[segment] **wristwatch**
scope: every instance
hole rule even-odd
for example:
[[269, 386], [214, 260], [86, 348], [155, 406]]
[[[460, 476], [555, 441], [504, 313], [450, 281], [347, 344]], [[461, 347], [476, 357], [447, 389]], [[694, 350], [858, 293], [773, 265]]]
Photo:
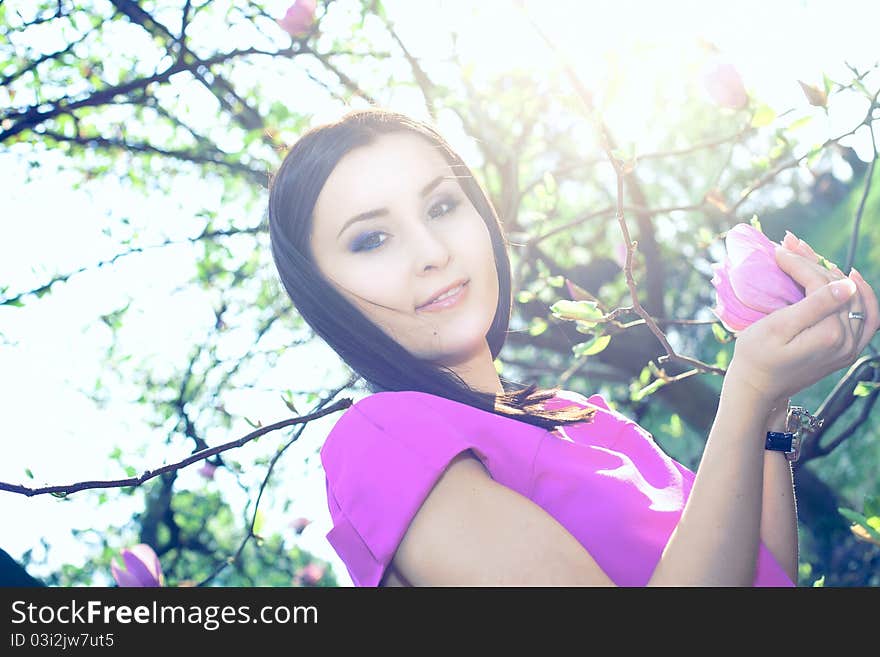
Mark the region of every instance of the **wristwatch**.
[[810, 413], [804, 407], [792, 406], [788, 409], [785, 431], [781, 432], [771, 431], [766, 432], [765, 449], [775, 451], [780, 451], [784, 453], [787, 460], [791, 462], [796, 462], [800, 455], [804, 431], [817, 431], [824, 423], [824, 418], [818, 419]]

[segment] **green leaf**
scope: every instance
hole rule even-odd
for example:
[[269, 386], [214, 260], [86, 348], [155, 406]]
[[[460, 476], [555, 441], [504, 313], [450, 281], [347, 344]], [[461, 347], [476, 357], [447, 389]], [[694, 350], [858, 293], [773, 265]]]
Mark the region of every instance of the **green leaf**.
[[810, 577], [812, 573], [812, 564], [808, 563], [800, 563], [798, 567], [798, 579], [802, 580], [806, 579]]
[[126, 466], [124, 469], [128, 477], [135, 477], [137, 472], [135, 467], [131, 466]]
[[768, 105], [761, 105], [756, 111], [751, 122], [751, 126], [757, 128], [766, 126], [772, 123], [776, 117], [776, 112]]
[[812, 121], [813, 117], [812, 115], [808, 115], [796, 120], [791, 123], [787, 128], [788, 131], [794, 131], [804, 127]]
[[880, 496], [866, 496], [864, 504], [864, 512], [866, 516], [880, 516]]
[[579, 332], [583, 334], [591, 334], [595, 332], [595, 328], [599, 322], [594, 321], [578, 320], [577, 319], [575, 328]]
[[576, 301], [568, 300], [559, 300], [550, 307], [551, 312], [559, 319], [570, 320], [601, 320], [605, 315], [599, 310], [595, 301], [583, 300]]
[[684, 430], [683, 423], [680, 416], [674, 412], [670, 417], [669, 423], [663, 425], [662, 428], [666, 434], [670, 436], [670, 437], [679, 438], [683, 435]]
[[820, 578], [815, 581], [812, 585], [812, 587], [824, 587], [825, 575], [822, 575]]
[[872, 382], [860, 381], [856, 386], [852, 394], [857, 397], [864, 397], [869, 396], [872, 392], [880, 387], [880, 382]]
[[840, 507], [836, 510], [848, 520], [855, 523], [860, 524], [867, 524], [867, 518], [863, 515], [854, 510]]
[[607, 347], [611, 340], [611, 335], [601, 335], [583, 343], [579, 343], [573, 347], [573, 352], [576, 357], [585, 357], [594, 355], [599, 353]]
[[33, 479], [34, 479], [34, 475], [31, 469], [29, 468], [25, 468], [25, 473], [28, 478]]
[[750, 219], [750, 223], [752, 227], [759, 231], [763, 233], [760, 221], [757, 215], [753, 214], [752, 218]]
[[286, 390], [282, 395], [282, 400], [285, 404], [289, 410], [291, 410], [294, 414], [299, 415], [299, 412], [296, 408], [293, 401], [293, 395], [291, 390]]
[[633, 384], [630, 389], [630, 397], [631, 401], [636, 402], [642, 400], [643, 398], [652, 394], [668, 383], [662, 379], [657, 379], [643, 388], [639, 389], [637, 385]]
[[722, 325], [718, 322], [712, 324], [712, 331], [715, 338], [719, 343], [725, 344], [731, 341], [731, 336]]
[[649, 367], [645, 366], [640, 373], [639, 378], [639, 383], [643, 386], [647, 385], [650, 380], [651, 376], [651, 371]]
[[865, 533], [876, 541], [880, 543], [880, 527], [876, 527], [880, 522], [880, 518], [869, 518], [853, 510], [842, 508], [838, 508], [838, 512], [853, 523], [862, 527]]
[[259, 535], [263, 527], [265, 520], [265, 516], [261, 509], [256, 511], [253, 528], [253, 534]]
[[534, 337], [538, 336], [545, 332], [548, 327], [548, 323], [545, 319], [538, 317], [534, 317], [531, 321], [529, 328], [529, 334]]
[[698, 239], [700, 243], [707, 246], [715, 240], [715, 236], [713, 234], [708, 228], [704, 227], [700, 227], [698, 231]]
[[564, 284], [564, 280], [565, 280], [563, 275], [560, 275], [551, 277], [546, 280], [547, 284], [553, 287], [557, 288], [561, 288]]
[[248, 418], [248, 417], [244, 416], [244, 419], [248, 424], [254, 428], [260, 428], [262, 425], [259, 419], [256, 423]]
[[523, 290], [517, 293], [517, 301], [520, 303], [527, 303], [533, 300], [535, 296], [533, 292], [527, 290]]

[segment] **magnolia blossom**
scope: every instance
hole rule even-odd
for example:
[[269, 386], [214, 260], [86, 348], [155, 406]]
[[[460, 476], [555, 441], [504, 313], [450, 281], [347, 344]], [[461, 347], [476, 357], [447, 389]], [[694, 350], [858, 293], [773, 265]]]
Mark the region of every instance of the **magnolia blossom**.
[[159, 559], [151, 547], [146, 544], [138, 544], [130, 548], [124, 548], [121, 552], [125, 567], [118, 566], [116, 559], [111, 562], [111, 571], [115, 580], [120, 587], [159, 587], [164, 585], [164, 577]]
[[703, 84], [714, 101], [721, 106], [733, 109], [742, 109], [748, 105], [748, 96], [742, 79], [738, 71], [731, 63], [719, 58], [715, 58], [705, 68], [703, 72]]
[[315, 562], [310, 562], [297, 570], [294, 576], [294, 583], [301, 583], [306, 586], [316, 586], [325, 573], [325, 567]]
[[302, 533], [302, 532], [312, 521], [305, 517], [298, 517], [289, 523], [289, 526], [295, 530], [298, 535]]
[[288, 8], [284, 17], [276, 22], [292, 37], [296, 38], [304, 35], [308, 33], [314, 21], [314, 16], [316, 8], [316, 0], [297, 0]]
[[728, 230], [725, 242], [727, 255], [723, 263], [712, 265], [714, 275], [711, 281], [716, 290], [716, 306], [711, 310], [731, 332], [741, 331], [772, 312], [797, 302], [804, 298], [805, 290], [777, 265], [775, 254], [776, 244], [749, 224], [741, 223]]
[[214, 476], [217, 466], [209, 462], [205, 461], [203, 465], [196, 472], [204, 478], [209, 480], [213, 480]]

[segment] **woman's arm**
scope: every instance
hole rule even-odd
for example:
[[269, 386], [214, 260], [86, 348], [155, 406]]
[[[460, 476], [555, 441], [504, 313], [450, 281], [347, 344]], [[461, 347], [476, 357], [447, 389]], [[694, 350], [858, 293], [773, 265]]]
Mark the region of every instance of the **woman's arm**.
[[[796, 585], [798, 575], [798, 525], [791, 464], [781, 452], [765, 450], [763, 474], [764, 480], [760, 538]], [[776, 410], [771, 414], [766, 431], [785, 431], [788, 399], [777, 404]]]
[[[408, 528], [393, 559], [392, 566], [415, 586], [469, 585], [566, 586], [615, 584], [587, 551], [558, 521], [531, 500], [492, 480], [477, 459], [464, 452], [451, 463], [427, 497]], [[760, 535], [764, 448], [763, 434], [773, 407], [729, 371], [724, 384], [718, 410], [693, 487], [679, 523], [647, 585], [660, 586], [714, 586], [723, 585], [748, 586], [753, 583]]]
[[725, 378], [715, 419], [687, 502], [680, 521], [674, 531], [650, 580], [648, 585], [750, 586], [754, 580], [761, 526], [764, 459], [763, 435], [773, 409], [771, 402], [757, 394], [731, 369]]

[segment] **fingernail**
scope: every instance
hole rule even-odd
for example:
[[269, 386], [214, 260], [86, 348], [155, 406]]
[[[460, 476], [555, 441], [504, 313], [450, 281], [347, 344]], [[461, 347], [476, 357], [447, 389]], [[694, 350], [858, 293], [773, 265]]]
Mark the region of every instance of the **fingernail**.
[[851, 270], [850, 275], [855, 275], [855, 276], [860, 282], [864, 282], [864, 279], [862, 275], [858, 271], [855, 267], [851, 267]]
[[832, 293], [835, 298], [839, 300], [847, 299], [853, 295], [857, 289], [854, 281], [848, 278], [844, 278], [835, 281], [830, 284]]
[[792, 249], [796, 248], [798, 243], [798, 239], [790, 232], [786, 230], [786, 234], [782, 242], [783, 246]]

